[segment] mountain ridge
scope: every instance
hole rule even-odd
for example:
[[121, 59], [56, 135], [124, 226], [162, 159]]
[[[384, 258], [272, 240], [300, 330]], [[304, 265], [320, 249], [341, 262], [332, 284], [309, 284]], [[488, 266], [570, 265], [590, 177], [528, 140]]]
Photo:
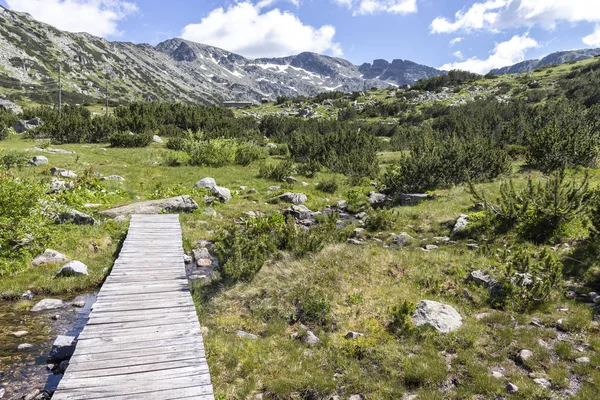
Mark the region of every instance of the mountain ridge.
[[568, 62], [585, 60], [600, 55], [600, 48], [594, 49], [583, 49], [560, 51], [552, 53], [540, 59], [527, 60], [508, 66], [491, 70], [490, 72], [499, 75], [531, 72], [539, 68], [552, 65], [558, 65]]

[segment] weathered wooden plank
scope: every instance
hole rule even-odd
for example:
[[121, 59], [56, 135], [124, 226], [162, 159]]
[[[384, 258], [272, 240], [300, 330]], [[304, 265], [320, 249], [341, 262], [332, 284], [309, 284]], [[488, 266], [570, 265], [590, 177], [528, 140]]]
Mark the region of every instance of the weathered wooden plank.
[[[204, 400], [213, 399], [212, 394], [212, 388], [207, 385], [195, 385], [189, 387], [181, 386], [177, 388], [167, 389], [166, 390], [138, 391], [132, 394], [114, 395], [105, 391], [96, 391], [96, 389], [90, 389], [84, 392], [79, 389], [75, 389], [63, 392], [59, 397], [53, 397], [54, 400], [87, 400], [100, 399], [123, 400], [138, 400], [142, 399], [163, 400], [188, 399], [191, 398], [199, 400]], [[181, 384], [185, 385], [185, 382]]]

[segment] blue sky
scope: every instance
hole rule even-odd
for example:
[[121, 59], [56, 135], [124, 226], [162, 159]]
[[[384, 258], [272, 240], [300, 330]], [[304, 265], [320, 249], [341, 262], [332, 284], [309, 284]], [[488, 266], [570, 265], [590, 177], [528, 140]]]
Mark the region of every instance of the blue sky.
[[14, 10], [28, 12], [35, 18], [67, 31], [84, 31], [113, 40], [155, 44], [168, 38], [179, 37], [217, 46], [250, 57], [284, 56], [309, 51], [339, 56], [358, 64], [378, 58], [390, 59], [401, 58], [444, 69], [459, 68], [481, 73], [530, 58], [538, 58], [554, 51], [590, 47], [600, 47], [600, 0], [213, 0], [43, 0], [0, 0], [0, 4]]

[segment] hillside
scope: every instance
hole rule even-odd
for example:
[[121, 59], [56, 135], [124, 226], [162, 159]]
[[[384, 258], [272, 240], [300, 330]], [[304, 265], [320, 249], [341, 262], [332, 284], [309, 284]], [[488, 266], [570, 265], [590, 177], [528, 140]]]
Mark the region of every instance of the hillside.
[[239, 100], [259, 101], [264, 98], [274, 99], [278, 96], [309, 96], [332, 90], [350, 91], [389, 87], [414, 83], [419, 79], [440, 75], [442, 71], [407, 61], [396, 60], [378, 75], [372, 68], [366, 71], [364, 65], [360, 68], [345, 60], [312, 53], [303, 53], [294, 56], [279, 58], [249, 59], [221, 49], [180, 39], [172, 39], [156, 45], [111, 42], [83, 33], [66, 33], [32, 19], [29, 15], [11, 11], [0, 7], [0, 90], [11, 92], [13, 98], [27, 98], [40, 102], [50, 102], [55, 96], [59, 63], [63, 68], [63, 81], [67, 101], [80, 103], [104, 97], [107, 76], [113, 101], [138, 101], [142, 100], [198, 102], [216, 104], [226, 100]]
[[581, 49], [579, 50], [562, 51], [553, 53], [541, 59], [531, 60], [527, 60], [513, 65], [491, 70], [492, 73], [497, 74], [511, 74], [531, 72], [539, 68], [543, 67], [584, 60], [600, 55], [600, 49]]

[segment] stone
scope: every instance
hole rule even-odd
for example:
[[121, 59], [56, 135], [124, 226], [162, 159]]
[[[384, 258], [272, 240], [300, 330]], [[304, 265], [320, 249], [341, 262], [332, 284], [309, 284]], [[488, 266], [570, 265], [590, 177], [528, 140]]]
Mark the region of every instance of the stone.
[[157, 135], [153, 135], [153, 142], [156, 143], [164, 143], [163, 139], [161, 138]]
[[580, 357], [575, 359], [575, 362], [581, 364], [586, 364], [590, 363], [590, 358], [588, 357]]
[[283, 215], [285, 216], [290, 215], [294, 217], [295, 219], [302, 220], [310, 219], [312, 216], [312, 211], [305, 206], [303, 205], [294, 205], [284, 210]]
[[533, 356], [533, 352], [527, 349], [524, 349], [520, 351], [517, 356], [517, 361], [522, 364], [524, 363]]
[[360, 394], [354, 394], [349, 397], [349, 400], [365, 400], [365, 399], [364, 395]]
[[184, 263], [187, 264], [191, 264], [193, 262], [193, 258], [190, 256], [186, 254], [184, 254]]
[[69, 365], [69, 361], [67, 360], [63, 360], [65, 361], [60, 362], [58, 368], [58, 374], [64, 374], [66, 371]]
[[429, 196], [426, 194], [401, 194], [400, 197], [400, 202], [401, 206], [414, 206], [424, 201], [429, 199]]
[[43, 394], [42, 393], [39, 389], [33, 389], [25, 394], [24, 396], [23, 394], [22, 400], [42, 400], [42, 397], [37, 397]]
[[501, 379], [504, 378], [504, 374], [500, 373], [502, 372], [496, 371], [492, 371], [492, 376], [497, 379]]
[[30, 312], [39, 312], [51, 310], [60, 309], [65, 307], [65, 305], [63, 301], [58, 299], [45, 299], [40, 301], [36, 304], [30, 309]]
[[75, 225], [95, 225], [98, 223], [94, 218], [87, 214], [74, 209], [64, 208], [56, 214], [55, 219], [55, 224], [62, 224], [71, 223]]
[[348, 203], [344, 200], [339, 200], [337, 203], [337, 208], [342, 211], [346, 211], [348, 208]]
[[27, 351], [33, 348], [33, 345], [28, 343], [25, 343], [18, 345], [17, 350], [20, 351]]
[[467, 245], [467, 249], [473, 251], [479, 249], [479, 245], [478, 244], [470, 243], [468, 244]]
[[55, 316], [54, 314], [51, 318], [52, 320], [57, 321], [61, 319], [61, 315], [57, 314]]
[[49, 265], [62, 264], [70, 260], [64, 255], [54, 250], [50, 249], [46, 249], [43, 254], [38, 256], [31, 262], [31, 266], [38, 267], [44, 265]]
[[235, 332], [237, 333], [236, 334], [239, 338], [253, 340], [257, 340], [259, 337], [256, 335], [240, 330], [239, 330]]
[[253, 189], [248, 190], [247, 193], [247, 194], [251, 195], [249, 194], [257, 194], [258, 192], [257, 190], [253, 188]]
[[117, 175], [109, 175], [111, 176], [106, 176], [101, 178], [100, 180], [103, 181], [119, 181], [121, 182], [126, 180], [122, 177]]
[[412, 241], [415, 239], [405, 232], [403, 232], [398, 235], [394, 235], [392, 239], [392, 243], [396, 245], [402, 246], [406, 246], [407, 245]]
[[13, 126], [14, 131], [18, 134], [21, 134], [26, 132], [30, 129], [34, 128], [34, 126], [29, 125], [26, 121], [22, 120], [18, 120]]
[[272, 186], [268, 188], [268, 191], [272, 192], [275, 191], [281, 190], [281, 187], [279, 186]]
[[356, 219], [361, 220], [365, 219], [366, 218], [368, 214], [365, 212], [360, 212], [355, 215]]
[[63, 178], [77, 178], [77, 174], [73, 171], [54, 167], [50, 169], [50, 174], [53, 176], [59, 176]]
[[423, 300], [418, 304], [415, 312], [412, 317], [413, 321], [416, 326], [429, 326], [441, 333], [448, 333], [456, 330], [462, 326], [462, 317], [452, 306], [429, 300]]
[[345, 339], [352, 340], [354, 340], [364, 336], [364, 334], [356, 332], [350, 331], [345, 335]]
[[76, 308], [81, 308], [85, 307], [86, 302], [82, 300], [72, 301], [71, 305]]
[[424, 248], [425, 251], [430, 251], [435, 250], [440, 248], [436, 245], [429, 244], [430, 245], [426, 245]]
[[[4, 109], [10, 111], [14, 114], [22, 114], [22, 109], [23, 108], [9, 100], [5, 99], [0, 99], [0, 109]], [[0, 396], [1, 399], [3, 397], [1, 396]]]
[[212, 178], [211, 177], [207, 177], [200, 180], [196, 183], [194, 187], [197, 188], [204, 188], [210, 190], [215, 187], [217, 187], [216, 181]]
[[203, 259], [206, 258], [210, 258], [211, 256], [208, 249], [206, 248], [198, 248], [200, 249], [196, 249], [192, 250], [194, 259], [197, 260]]
[[468, 220], [468, 216], [464, 214], [457, 219], [457, 220], [452, 230], [452, 235], [457, 235], [463, 232], [464, 232], [467, 227], [469, 221]]
[[362, 228], [355, 228], [352, 234], [352, 237], [355, 238], [360, 238], [368, 235], [366, 229]]
[[496, 284], [496, 280], [486, 273], [481, 270], [478, 270], [471, 272], [470, 277], [469, 275], [470, 280], [474, 282], [476, 284], [481, 286], [490, 287], [494, 286]]
[[533, 379], [533, 382], [543, 387], [548, 389], [551, 388], [552, 384], [551, 383], [548, 379], [544, 378], [535, 378], [537, 379]]
[[79, 261], [71, 261], [65, 265], [61, 267], [61, 268], [55, 277], [64, 277], [77, 276], [88, 275], [87, 266]]
[[231, 191], [227, 188], [216, 186], [211, 189], [210, 189], [212, 194], [222, 203], [225, 203], [232, 199]]
[[307, 331], [302, 340], [303, 340], [303, 342], [309, 345], [316, 345], [320, 343], [320, 340], [311, 330]]
[[509, 393], [514, 393], [518, 392], [519, 388], [514, 384], [512, 383], [510, 383], [506, 385], [505, 390]]
[[381, 207], [385, 205], [388, 200], [388, 196], [385, 195], [380, 193], [374, 192], [373, 191], [369, 193], [368, 197], [368, 201], [371, 206], [376, 207]]
[[6, 392], [4, 388], [0, 388], [0, 399], [3, 399], [5, 395]]
[[69, 336], [59, 335], [54, 342], [47, 359], [48, 363], [54, 363], [56, 364], [66, 360], [69, 360], [73, 354], [76, 346], [77, 340], [74, 336]]
[[19, 331], [15, 332], [12, 332], [12, 335], [17, 338], [19, 338], [27, 335], [28, 333], [28, 331]]
[[288, 176], [283, 179], [284, 181], [290, 184], [297, 184], [298, 182], [298, 180], [292, 176]]
[[47, 191], [48, 194], [51, 194], [75, 188], [74, 187], [74, 183], [72, 182], [66, 182], [62, 180], [56, 178], [52, 178]]
[[362, 245], [363, 243], [363, 242], [357, 239], [353, 238], [349, 238], [347, 241], [348, 244], [355, 245]]
[[287, 192], [278, 196], [278, 199], [284, 202], [291, 203], [295, 205], [300, 205], [304, 204], [307, 200], [307, 196], [306, 195], [302, 193], [297, 193]]
[[153, 200], [135, 203], [100, 212], [100, 214], [108, 217], [115, 218], [122, 216], [129, 217], [134, 214], [155, 214], [166, 213], [191, 212], [197, 210], [199, 207], [197, 203], [189, 196], [185, 195], [161, 200]]
[[33, 300], [34, 296], [32, 292], [29, 290], [25, 290], [21, 295], [21, 299], [26, 300]]
[[40, 166], [48, 164], [49, 162], [48, 158], [44, 156], [34, 156], [29, 162], [30, 165], [36, 166]]
[[215, 217], [217, 216], [217, 212], [214, 209], [210, 208], [206, 208], [203, 213], [208, 216], [211, 217]]

